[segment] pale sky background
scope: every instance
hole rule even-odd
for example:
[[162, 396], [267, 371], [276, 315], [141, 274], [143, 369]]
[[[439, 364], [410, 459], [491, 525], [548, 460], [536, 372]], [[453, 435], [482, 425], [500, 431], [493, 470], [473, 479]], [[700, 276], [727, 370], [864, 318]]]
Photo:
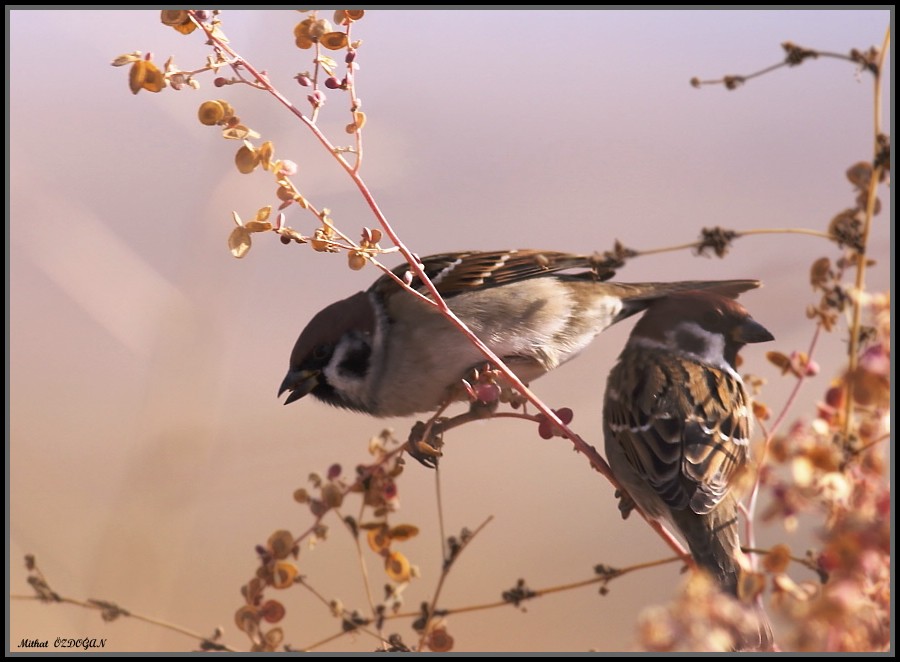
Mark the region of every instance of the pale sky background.
[[[386, 424], [306, 399], [285, 408], [275, 397], [297, 334], [320, 307], [370, 285], [376, 271], [349, 272], [345, 260], [257, 234], [249, 257], [237, 261], [226, 251], [232, 209], [247, 217], [275, 199], [268, 174], [239, 175], [232, 162], [237, 145], [198, 123], [195, 110], [205, 99], [228, 98], [243, 119], [301, 167], [295, 181], [349, 233], [375, 223], [350, 182], [297, 122], [270, 99], [248, 88], [215, 89], [206, 76], [201, 90], [129, 93], [127, 69], [108, 66], [115, 55], [150, 50], [160, 65], [172, 53], [183, 70], [200, 66], [207, 52], [198, 34], [183, 36], [159, 23], [156, 11], [14, 11], [8, 16], [10, 37], [10, 364], [9, 591], [27, 595], [22, 556], [33, 552], [55, 590], [69, 597], [110, 599], [129, 609], [208, 634], [222, 624], [228, 644], [247, 647], [232, 618], [256, 565], [254, 549], [276, 529], [304, 530], [311, 518], [291, 497], [310, 472], [367, 462], [366, 441]], [[845, 169], [872, 156], [872, 83], [847, 63], [823, 58], [752, 81], [739, 91], [691, 88], [688, 79], [754, 71], [782, 59], [782, 41], [843, 53], [882, 44], [889, 11], [403, 11], [369, 11], [353, 32], [360, 39], [358, 90], [368, 117], [363, 174], [397, 231], [421, 255], [453, 250], [527, 247], [574, 251], [607, 250], [616, 238], [639, 249], [693, 241], [702, 227], [825, 229], [833, 216], [854, 202]], [[639, 520], [620, 521], [610, 486], [563, 440], [543, 441], [527, 423], [494, 421], [450, 433], [441, 471], [448, 534], [495, 518], [458, 562], [446, 584], [440, 606], [450, 608], [496, 600], [522, 576], [535, 589], [589, 578], [596, 563], [621, 566], [667, 555], [664, 545]], [[671, 595], [681, 578], [674, 566], [616, 580], [604, 598], [592, 587], [528, 602], [526, 612], [510, 608], [453, 616], [448, 624], [459, 651], [613, 651], [632, 647], [637, 613]], [[803, 311], [815, 298], [807, 282], [811, 261], [840, 253], [819, 238], [768, 235], [741, 240], [726, 260], [698, 258], [686, 252], [636, 260], [617, 275], [623, 281], [757, 277], [767, 285], [743, 301], [778, 341], [744, 351], [744, 368], [770, 380], [765, 402], [777, 409], [790, 384], [763, 360], [764, 351], [806, 349], [813, 330]], [[108, 650], [192, 650], [191, 639], [127, 619], [105, 624], [96, 613], [74, 607], [13, 601], [9, 641], [62, 636], [108, 638]], [[575, 429], [600, 449], [602, 393], [606, 375], [632, 327], [628, 322], [605, 333], [582, 357], [532, 385], [552, 406], [573, 408]], [[226, 11], [222, 20], [234, 47], [300, 103], [307, 94], [290, 77], [309, 68], [310, 53], [293, 46], [294, 11]], [[400, 481], [401, 510], [392, 520], [417, 524], [423, 533], [400, 547], [425, 574], [404, 593], [409, 609], [432, 596], [440, 564], [433, 472], [411, 464]], [[333, 525], [330, 540], [300, 555], [301, 571], [322, 593], [361, 610], [366, 605], [349, 535]], [[272, 594], [287, 605], [286, 642], [303, 647], [338, 631], [340, 623], [301, 589]], [[820, 343], [821, 375], [809, 383], [794, 412], [808, 415], [844, 359], [841, 334]], [[885, 208], [872, 229], [870, 286], [888, 288], [891, 209]], [[331, 92], [320, 125], [340, 142], [348, 116], [339, 94]], [[360, 635], [341, 639], [324, 650], [372, 651], [375, 641]], [[764, 525], [760, 542], [786, 541], [802, 553], [808, 541]], [[376, 594], [384, 582], [377, 558], [366, 552]], [[288, 222], [311, 233], [310, 219], [292, 211]], [[415, 642], [408, 620], [390, 629]], [[387, 421], [405, 438], [412, 420]]]

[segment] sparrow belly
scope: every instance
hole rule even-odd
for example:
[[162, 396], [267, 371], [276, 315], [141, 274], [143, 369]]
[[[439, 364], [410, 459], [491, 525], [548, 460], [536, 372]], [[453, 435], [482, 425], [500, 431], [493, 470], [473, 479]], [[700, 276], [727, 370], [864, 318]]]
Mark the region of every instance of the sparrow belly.
[[[448, 303], [453, 312], [524, 381], [530, 382], [569, 359], [582, 350], [605, 325], [599, 326], [592, 320], [585, 319], [574, 325], [572, 318], [578, 307], [571, 299], [568, 289], [552, 279], [534, 279], [527, 282], [493, 288], [489, 291], [472, 291], [452, 297]], [[439, 407], [453, 388], [475, 368], [486, 363], [485, 358], [454, 325], [433, 308], [411, 296], [398, 296], [391, 302], [389, 339], [391, 362], [372, 372], [381, 376], [382, 384], [392, 387], [373, 388], [381, 397], [375, 408], [403, 415], [432, 411]], [[416, 320], [415, 324], [397, 320]], [[604, 318], [611, 317], [604, 309]]]

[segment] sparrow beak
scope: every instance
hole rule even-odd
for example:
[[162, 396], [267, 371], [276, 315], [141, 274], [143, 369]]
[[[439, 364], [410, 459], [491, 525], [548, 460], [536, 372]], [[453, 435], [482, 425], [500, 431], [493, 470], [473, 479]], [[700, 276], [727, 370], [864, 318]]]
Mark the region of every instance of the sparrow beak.
[[749, 317], [733, 330], [733, 337], [736, 342], [743, 344], [765, 342], [774, 340], [774, 336], [764, 327], [753, 319]]
[[286, 391], [292, 391], [285, 401], [285, 405], [300, 399], [308, 394], [319, 384], [321, 372], [317, 370], [303, 370], [301, 371], [289, 371], [281, 385], [278, 394], [279, 398]]

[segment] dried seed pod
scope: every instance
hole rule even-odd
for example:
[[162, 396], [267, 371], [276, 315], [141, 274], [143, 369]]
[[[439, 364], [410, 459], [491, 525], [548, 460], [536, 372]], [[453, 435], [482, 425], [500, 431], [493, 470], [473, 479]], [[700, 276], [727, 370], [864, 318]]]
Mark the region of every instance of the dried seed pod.
[[156, 93], [161, 91], [165, 86], [165, 78], [162, 72], [149, 60], [137, 60], [132, 66], [129, 76], [129, 86], [133, 94], [137, 94], [142, 89]]
[[222, 99], [215, 100], [220, 104], [223, 109], [225, 119], [229, 119], [235, 116], [235, 110], [233, 106], [226, 100]]
[[249, 174], [256, 168], [259, 163], [259, 155], [255, 150], [244, 144], [237, 152], [235, 156], [235, 163], [239, 171], [243, 174]]
[[329, 482], [322, 487], [322, 500], [329, 508], [339, 508], [343, 501], [343, 496], [342, 491], [337, 484]]
[[160, 16], [161, 22], [165, 25], [173, 27], [178, 26], [190, 20], [187, 10], [162, 10]]
[[375, 553], [381, 553], [389, 549], [391, 541], [391, 538], [388, 530], [386, 526], [381, 526], [381, 527], [369, 529], [367, 533], [367, 540], [370, 547]]
[[448, 634], [445, 628], [435, 628], [429, 635], [426, 641], [426, 644], [429, 649], [434, 652], [448, 652], [452, 650], [454, 643], [453, 637]]
[[282, 620], [286, 613], [285, 607], [279, 602], [275, 600], [267, 600], [260, 608], [260, 615], [267, 623], [276, 623]]
[[198, 108], [198, 118], [201, 123], [207, 126], [213, 126], [218, 124], [224, 120], [226, 116], [225, 110], [219, 101], [206, 101]]
[[249, 605], [244, 605], [235, 612], [235, 623], [238, 629], [244, 632], [248, 632], [255, 628], [259, 621], [259, 615], [256, 607]]
[[251, 243], [250, 234], [245, 227], [240, 226], [233, 229], [229, 236], [228, 241], [229, 249], [234, 257], [241, 258], [245, 256], [250, 249]]
[[365, 254], [359, 251], [351, 251], [348, 255], [348, 265], [351, 270], [357, 271], [363, 269], [366, 264], [366, 259]]
[[401, 524], [391, 528], [389, 531], [391, 539], [399, 541], [405, 541], [419, 534], [419, 530], [416, 526], [407, 524]]
[[265, 141], [260, 147], [258, 151], [260, 165], [266, 170], [270, 170], [273, 154], [274, 156], [274, 144], [270, 141]]
[[291, 554], [295, 546], [294, 538], [290, 532], [286, 530], [277, 530], [269, 538], [267, 542], [267, 546], [275, 559], [285, 559]]
[[360, 20], [364, 14], [364, 10], [355, 10], [339, 9], [334, 12], [333, 18], [335, 23], [339, 24], [343, 24], [346, 22], [350, 22]]
[[335, 31], [324, 34], [319, 38], [319, 41], [324, 48], [331, 50], [340, 50], [346, 47], [348, 42], [346, 34], [343, 32], [339, 32]]
[[387, 555], [385, 559], [385, 569], [387, 574], [393, 581], [400, 582], [404, 582], [409, 580], [411, 576], [411, 570], [409, 561], [401, 552], [395, 551]]
[[290, 587], [293, 583], [298, 574], [298, 569], [294, 564], [284, 561], [278, 561], [275, 565], [272, 578], [272, 583], [275, 588], [282, 589]]

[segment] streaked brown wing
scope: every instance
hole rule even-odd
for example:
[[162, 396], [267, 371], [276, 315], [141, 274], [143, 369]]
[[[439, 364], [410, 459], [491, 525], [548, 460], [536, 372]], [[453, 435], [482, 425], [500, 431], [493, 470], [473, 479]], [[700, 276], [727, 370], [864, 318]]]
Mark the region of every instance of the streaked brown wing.
[[617, 366], [610, 382], [618, 385], [617, 399], [607, 398], [605, 410], [606, 423], [615, 436], [630, 464], [670, 508], [678, 510], [689, 508], [700, 515], [710, 512], [724, 497], [736, 472], [747, 462], [749, 426], [747, 399], [742, 386], [729, 374], [707, 366], [679, 359], [659, 351], [629, 352]]
[[[559, 252], [524, 249], [512, 251], [468, 252], [433, 255], [422, 259], [426, 274], [436, 286], [443, 297], [448, 298], [474, 288], [497, 286], [566, 270], [581, 269], [586, 277], [591, 271], [598, 281], [605, 280], [613, 276], [613, 270], [596, 270], [594, 257]], [[387, 294], [398, 285], [385, 274], [374, 283], [371, 289]], [[392, 270], [402, 280], [409, 268], [405, 263]], [[419, 278], [413, 278], [411, 286], [420, 291], [425, 291]]]

